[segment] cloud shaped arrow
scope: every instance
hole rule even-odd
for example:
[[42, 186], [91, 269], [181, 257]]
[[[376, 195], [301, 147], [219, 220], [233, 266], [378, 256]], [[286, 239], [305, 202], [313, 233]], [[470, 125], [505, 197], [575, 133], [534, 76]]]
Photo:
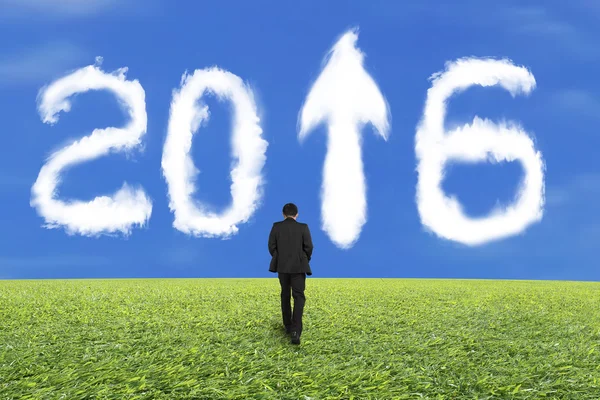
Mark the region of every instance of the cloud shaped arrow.
[[363, 66], [364, 55], [356, 46], [359, 30], [355, 28], [343, 34], [324, 59], [324, 68], [310, 90], [299, 116], [299, 129], [298, 138], [301, 143], [309, 132], [322, 122], [326, 122], [328, 126], [328, 140], [323, 172], [323, 181], [321, 194], [322, 202], [322, 228], [338, 247], [346, 249], [352, 247], [357, 240], [366, 221], [367, 208], [366, 195], [366, 184], [363, 170], [361, 129], [368, 123], [372, 124], [381, 137], [387, 140], [390, 124], [389, 106], [376, 83]]

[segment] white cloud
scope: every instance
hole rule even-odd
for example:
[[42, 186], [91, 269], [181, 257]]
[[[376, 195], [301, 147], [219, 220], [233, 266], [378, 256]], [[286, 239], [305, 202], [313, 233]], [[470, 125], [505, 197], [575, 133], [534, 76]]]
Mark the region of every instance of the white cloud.
[[578, 205], [582, 205], [589, 202], [597, 203], [600, 198], [600, 173], [580, 173], [572, 178], [568, 183], [560, 185], [555, 185], [548, 188], [547, 195], [548, 205], [561, 206], [569, 204], [577, 209]]
[[[182, 78], [180, 90], [173, 93], [167, 137], [164, 146], [162, 161], [163, 174], [168, 186], [169, 206], [175, 215], [174, 227], [187, 234], [208, 237], [228, 237], [238, 232], [237, 224], [247, 222], [258, 207], [262, 194], [263, 178], [262, 169], [266, 160], [266, 152], [268, 144], [263, 138], [252, 90], [238, 76], [215, 67], [196, 71], [190, 76], [185, 73]], [[233, 129], [231, 141], [235, 163], [231, 171], [232, 182], [231, 186], [232, 204], [221, 214], [216, 214], [207, 210], [208, 206], [193, 201], [192, 196], [195, 191], [194, 179], [198, 172], [190, 155], [193, 133], [210, 118], [207, 105], [195, 103], [207, 92], [213, 93], [221, 100], [230, 100], [233, 105]]]
[[[418, 163], [417, 204], [422, 223], [440, 237], [473, 246], [522, 233], [530, 224], [540, 221], [543, 215], [544, 197], [544, 163], [531, 138], [517, 124], [497, 123], [475, 117], [473, 122], [445, 133], [444, 124], [448, 98], [456, 92], [460, 92], [472, 85], [490, 86], [500, 85], [514, 96], [520, 93], [529, 94], [535, 86], [535, 78], [526, 68], [514, 66], [509, 60], [498, 60], [467, 58], [446, 64], [446, 71], [432, 75], [432, 86], [428, 91], [423, 117], [417, 128], [415, 147]], [[488, 217], [472, 219], [465, 215], [460, 204], [455, 197], [446, 197], [441, 187], [445, 165], [450, 159], [469, 163], [482, 162], [521, 161], [526, 174], [521, 183], [515, 202], [504, 209], [495, 209]]]
[[38, 106], [43, 123], [55, 124], [61, 111], [68, 112], [71, 108], [69, 97], [92, 90], [108, 90], [116, 95], [120, 104], [129, 115], [131, 121], [123, 128], [95, 129], [92, 133], [53, 153], [41, 169], [37, 179], [32, 188], [31, 204], [45, 220], [48, 228], [64, 227], [69, 234], [79, 234], [89, 236], [119, 232], [128, 235], [134, 225], [144, 226], [151, 214], [152, 204], [142, 188], [134, 189], [126, 183], [112, 196], [99, 196], [89, 202], [75, 201], [64, 202], [56, 198], [62, 172], [67, 168], [112, 152], [130, 151], [140, 147], [142, 138], [146, 132], [147, 120], [144, 90], [137, 80], [129, 81], [125, 79], [126, 68], [120, 69], [111, 74], [103, 72], [97, 65], [82, 68], [56, 81], [39, 91]]
[[312, 86], [299, 115], [299, 140], [303, 141], [307, 134], [318, 124], [324, 121], [328, 122], [328, 135], [327, 150], [323, 170], [323, 180], [321, 192], [322, 202], [321, 207], [322, 227], [336, 245], [342, 248], [350, 248], [358, 239], [362, 228], [367, 218], [366, 184], [363, 170], [361, 129], [366, 123], [371, 123], [382, 138], [387, 139], [390, 123], [389, 107], [376, 83], [363, 67], [364, 54], [355, 46], [358, 36], [357, 30], [351, 30], [343, 35], [332, 48], [323, 62], [324, 66], [322, 72]]
[[0, 84], [5, 85], [20, 85], [30, 83], [38, 84], [53, 78], [67, 70], [72, 68], [83, 60], [86, 56], [86, 52], [79, 47], [67, 42], [51, 42], [41, 46], [26, 50], [0, 58]]

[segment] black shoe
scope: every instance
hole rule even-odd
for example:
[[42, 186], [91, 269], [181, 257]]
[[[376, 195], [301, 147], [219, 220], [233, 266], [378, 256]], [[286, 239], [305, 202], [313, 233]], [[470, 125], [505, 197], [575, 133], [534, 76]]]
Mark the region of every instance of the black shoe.
[[287, 326], [286, 325], [285, 330], [286, 334], [291, 334], [291, 327]]
[[291, 334], [291, 343], [297, 345], [301, 344], [300, 343], [300, 336], [297, 331], [293, 331]]

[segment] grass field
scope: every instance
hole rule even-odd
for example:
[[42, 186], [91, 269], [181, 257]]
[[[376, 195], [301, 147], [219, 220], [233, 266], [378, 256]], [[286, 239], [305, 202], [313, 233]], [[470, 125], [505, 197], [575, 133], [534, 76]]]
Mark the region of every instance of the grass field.
[[155, 279], [0, 281], [0, 399], [363, 399], [541, 399], [600, 399], [600, 283], [562, 282], [378, 279], [307, 279], [304, 327], [301, 346], [292, 346], [283, 331], [280, 312], [278, 279]]

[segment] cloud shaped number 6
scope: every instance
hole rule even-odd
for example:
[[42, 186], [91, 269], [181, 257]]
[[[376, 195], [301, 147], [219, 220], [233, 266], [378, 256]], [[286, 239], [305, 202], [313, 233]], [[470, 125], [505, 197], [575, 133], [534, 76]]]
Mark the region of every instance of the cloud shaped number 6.
[[[432, 85], [428, 92], [423, 117], [417, 128], [415, 143], [418, 177], [416, 201], [422, 224], [440, 237], [473, 246], [519, 234], [532, 224], [541, 220], [544, 206], [544, 174], [545, 166], [540, 152], [536, 151], [532, 138], [516, 124], [498, 124], [475, 117], [472, 124], [467, 124], [446, 133], [444, 127], [447, 99], [456, 92], [463, 91], [473, 85], [490, 86], [499, 85], [509, 91], [513, 97], [518, 93], [529, 94], [535, 86], [535, 78], [526, 68], [517, 66], [506, 60], [464, 58], [446, 64], [446, 70], [432, 75]], [[495, 209], [486, 217], [473, 219], [465, 215], [459, 202], [453, 197], [447, 197], [441, 187], [445, 164], [451, 160], [470, 162], [490, 161], [494, 162], [519, 160], [526, 171], [514, 203], [503, 209]]]

